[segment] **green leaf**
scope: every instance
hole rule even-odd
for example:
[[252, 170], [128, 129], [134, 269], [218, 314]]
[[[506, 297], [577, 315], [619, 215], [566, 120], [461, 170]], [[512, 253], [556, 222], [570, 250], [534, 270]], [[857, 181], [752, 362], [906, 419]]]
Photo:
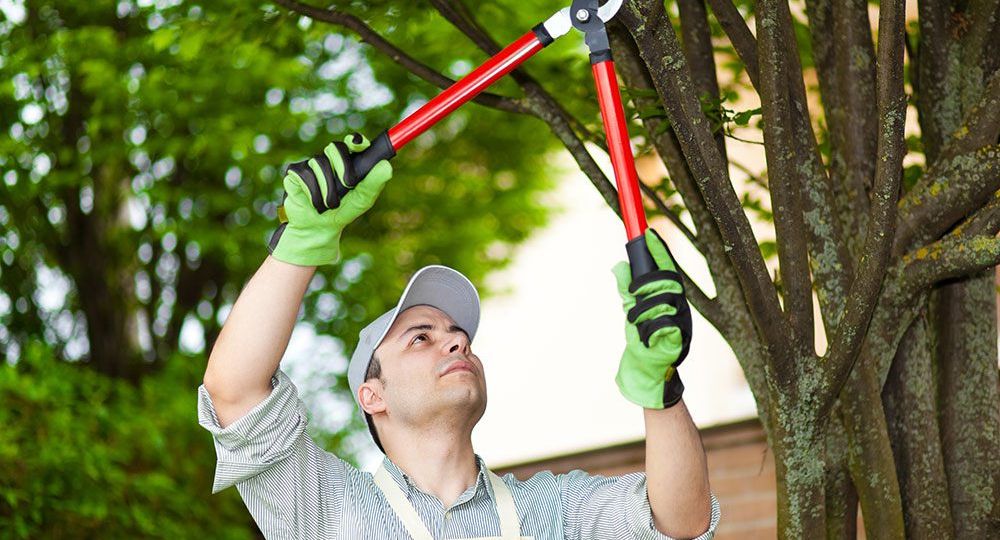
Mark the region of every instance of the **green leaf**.
[[658, 98], [658, 94], [655, 89], [638, 88], [634, 87], [621, 86], [620, 88], [623, 94], [635, 98]]
[[748, 110], [736, 113], [733, 117], [733, 121], [738, 125], [743, 126], [747, 126], [751, 118], [761, 114], [761, 108], [757, 108]]
[[907, 192], [916, 185], [922, 177], [924, 173], [924, 167], [916, 164], [905, 167], [903, 173], [904, 188]]
[[648, 105], [650, 106], [639, 107], [636, 112], [640, 119], [646, 120], [653, 118], [666, 118], [667, 114], [664, 108], [659, 105]]
[[764, 259], [767, 260], [771, 259], [777, 256], [777, 242], [773, 241], [761, 241], [759, 244], [760, 251]]

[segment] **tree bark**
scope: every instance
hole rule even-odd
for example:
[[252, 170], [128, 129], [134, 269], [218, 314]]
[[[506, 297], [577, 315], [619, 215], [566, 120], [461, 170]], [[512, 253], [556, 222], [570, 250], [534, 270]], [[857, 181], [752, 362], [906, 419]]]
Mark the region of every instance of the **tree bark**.
[[952, 533], [952, 519], [948, 504], [948, 481], [945, 475], [936, 407], [935, 379], [932, 372], [930, 337], [928, 331], [926, 314], [922, 314], [910, 326], [900, 343], [882, 394], [900, 487], [907, 536], [913, 538], [947, 538]]
[[933, 304], [936, 365], [940, 379], [938, 393], [944, 465], [947, 476], [951, 512], [954, 518], [954, 531], [957, 538], [1000, 538], [1000, 415], [1000, 395], [998, 389], [997, 307], [996, 302], [995, 271], [991, 269], [970, 278], [942, 285], [936, 292]]
[[848, 462], [854, 484], [858, 492], [866, 533], [876, 539], [901, 539], [905, 537], [901, 497], [885, 416], [879, 396], [880, 390], [877, 379], [870, 363], [859, 363], [850, 375], [845, 391], [841, 395], [842, 418], [848, 435], [849, 451]]
[[787, 539], [820, 538], [826, 533], [825, 502], [825, 425], [811, 412], [803, 408], [801, 402], [783, 399], [779, 396], [772, 396], [770, 402], [772, 406], [771, 414], [775, 421], [771, 443], [775, 458], [778, 507], [778, 536]]
[[853, 540], [857, 538], [857, 522], [858, 500], [857, 492], [851, 478], [848, 462], [848, 443], [847, 434], [840, 416], [839, 406], [835, 406], [831, 416], [826, 438], [825, 485], [826, 539], [831, 540]]

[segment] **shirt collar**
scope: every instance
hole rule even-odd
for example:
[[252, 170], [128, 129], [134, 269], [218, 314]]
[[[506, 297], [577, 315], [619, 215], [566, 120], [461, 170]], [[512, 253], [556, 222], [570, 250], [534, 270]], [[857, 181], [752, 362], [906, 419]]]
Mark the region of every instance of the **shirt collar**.
[[[477, 477], [474, 485], [465, 491], [454, 504], [453, 506], [463, 503], [472, 498], [478, 491], [481, 488], [485, 489], [491, 500], [495, 500], [495, 496], [492, 485], [487, 476], [487, 468], [483, 459], [478, 454], [474, 454], [476, 460], [478, 471]], [[423, 492], [414, 484], [408, 475], [386, 456], [383, 461], [383, 465], [393, 480], [408, 496], [412, 490]]]

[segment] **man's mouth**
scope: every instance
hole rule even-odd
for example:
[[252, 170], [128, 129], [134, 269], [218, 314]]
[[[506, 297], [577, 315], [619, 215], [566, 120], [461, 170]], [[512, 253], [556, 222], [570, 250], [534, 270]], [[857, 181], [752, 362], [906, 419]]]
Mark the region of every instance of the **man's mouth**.
[[468, 362], [463, 360], [459, 360], [452, 363], [448, 366], [442, 374], [442, 377], [451, 373], [463, 371], [467, 371], [471, 373], [475, 373], [472, 364]]

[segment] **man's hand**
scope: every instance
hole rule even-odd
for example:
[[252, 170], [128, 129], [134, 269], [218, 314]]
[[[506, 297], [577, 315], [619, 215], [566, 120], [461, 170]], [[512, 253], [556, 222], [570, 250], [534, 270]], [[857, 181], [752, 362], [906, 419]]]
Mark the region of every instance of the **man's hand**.
[[629, 264], [623, 261], [613, 267], [626, 316], [626, 346], [616, 378], [620, 391], [630, 401], [648, 409], [661, 409], [673, 405], [680, 399], [679, 380], [667, 384], [676, 374], [676, 368], [687, 356], [691, 335], [691, 318], [680, 275], [667, 246], [653, 229], [649, 227], [645, 234], [646, 243], [658, 269], [638, 277], [633, 282]]
[[284, 181], [285, 200], [278, 213], [282, 223], [271, 238], [268, 246], [273, 257], [284, 262], [301, 266], [315, 266], [335, 263], [339, 258], [339, 239], [344, 228], [372, 206], [393, 173], [388, 161], [381, 161], [341, 199], [336, 192], [336, 183], [344, 183], [346, 165], [355, 154], [371, 145], [367, 139], [357, 134], [344, 137], [344, 141], [328, 144], [322, 153], [308, 160], [289, 165]]

